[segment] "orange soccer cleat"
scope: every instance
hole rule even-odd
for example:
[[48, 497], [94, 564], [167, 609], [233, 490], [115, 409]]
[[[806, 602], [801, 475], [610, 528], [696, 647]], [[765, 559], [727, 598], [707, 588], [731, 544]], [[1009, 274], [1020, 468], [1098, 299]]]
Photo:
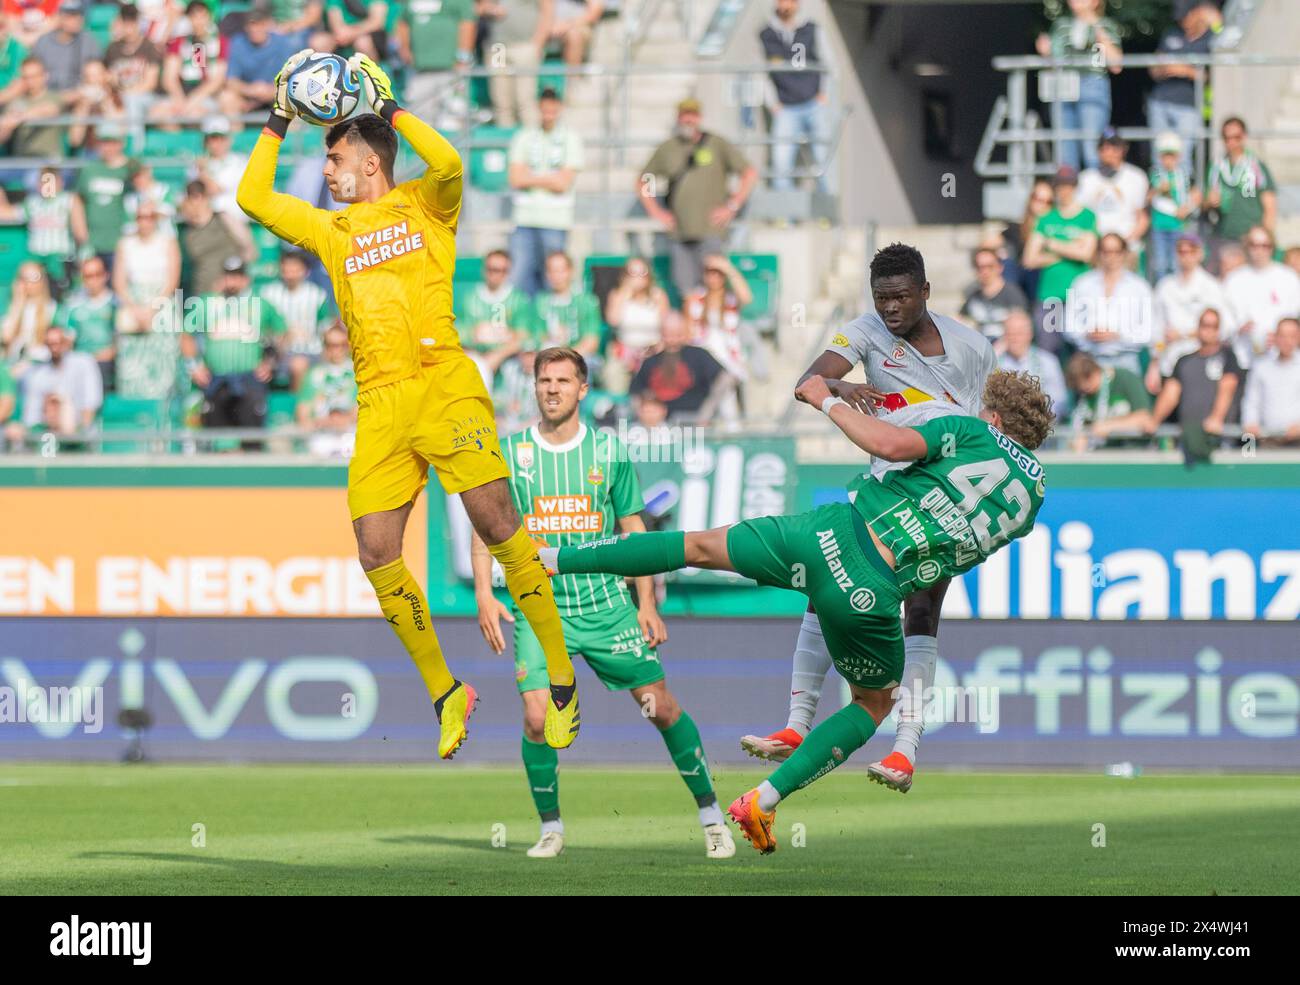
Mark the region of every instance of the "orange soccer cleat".
[[777, 844], [772, 829], [775, 818], [775, 811], [765, 812], [758, 806], [758, 791], [756, 787], [735, 800], [728, 809], [728, 813], [738, 826], [746, 839], [762, 854], [770, 854], [776, 850]]
[[870, 764], [867, 769], [869, 779], [873, 782], [879, 783], [902, 793], [907, 793], [912, 784], [914, 771], [913, 765], [904, 754], [894, 751], [881, 761]]

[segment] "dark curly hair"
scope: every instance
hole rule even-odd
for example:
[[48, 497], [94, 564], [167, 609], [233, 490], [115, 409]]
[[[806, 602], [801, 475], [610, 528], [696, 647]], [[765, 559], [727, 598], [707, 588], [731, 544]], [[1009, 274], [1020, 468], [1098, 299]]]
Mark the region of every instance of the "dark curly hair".
[[1039, 378], [1029, 373], [998, 370], [989, 375], [983, 394], [984, 408], [1000, 415], [1001, 431], [1024, 447], [1032, 450], [1041, 446], [1051, 432], [1055, 418], [1050, 397], [1042, 391]]
[[926, 276], [924, 260], [920, 252], [914, 247], [900, 243], [893, 243], [877, 251], [870, 264], [870, 278], [873, 283], [878, 279], [895, 276], [908, 276], [919, 286], [926, 283]]

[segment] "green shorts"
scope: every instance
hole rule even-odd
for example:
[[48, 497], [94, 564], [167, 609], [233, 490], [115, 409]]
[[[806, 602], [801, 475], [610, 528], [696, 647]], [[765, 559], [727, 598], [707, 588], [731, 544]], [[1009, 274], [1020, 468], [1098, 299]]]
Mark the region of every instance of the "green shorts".
[[874, 545], [864, 523], [847, 503], [834, 503], [799, 515], [762, 517], [737, 523], [728, 530], [727, 547], [734, 570], [762, 584], [801, 592], [814, 604], [830, 655], [838, 672], [850, 683], [867, 689], [884, 689], [901, 681], [904, 664], [904, 648], [900, 609], [903, 596], [896, 579]]
[[[608, 690], [626, 690], [663, 680], [664, 674], [655, 649], [646, 644], [637, 620], [637, 610], [630, 603], [584, 615], [563, 616], [561, 620], [567, 649], [572, 657], [581, 655]], [[516, 682], [520, 692], [548, 688], [549, 680], [544, 652], [534, 632], [525, 619], [516, 613], [514, 640]]]

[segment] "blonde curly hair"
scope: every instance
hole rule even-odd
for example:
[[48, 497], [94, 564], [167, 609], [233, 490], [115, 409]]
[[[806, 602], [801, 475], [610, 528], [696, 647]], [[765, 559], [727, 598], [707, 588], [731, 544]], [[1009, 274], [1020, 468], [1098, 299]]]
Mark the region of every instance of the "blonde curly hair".
[[1002, 432], [1026, 448], [1037, 449], [1051, 433], [1055, 417], [1050, 396], [1042, 391], [1039, 378], [1027, 372], [997, 370], [988, 377], [983, 395], [984, 409], [999, 414]]

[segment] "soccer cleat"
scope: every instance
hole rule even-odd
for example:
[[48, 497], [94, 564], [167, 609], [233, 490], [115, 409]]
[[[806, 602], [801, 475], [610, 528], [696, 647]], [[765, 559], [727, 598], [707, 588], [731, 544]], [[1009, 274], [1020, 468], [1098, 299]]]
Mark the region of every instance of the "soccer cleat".
[[757, 758], [779, 762], [786, 760], [801, 743], [804, 738], [796, 731], [788, 727], [764, 737], [749, 735], [742, 737], [741, 746], [747, 753]]
[[553, 748], [560, 749], [566, 748], [574, 742], [580, 729], [580, 711], [576, 683], [569, 685], [550, 685], [544, 725], [544, 734], [547, 744]]
[[435, 702], [435, 709], [440, 725], [439, 757], [446, 760], [451, 759], [466, 739], [468, 722], [478, 702], [476, 691], [467, 683], [456, 681], [452, 688]]
[[765, 812], [758, 807], [758, 791], [756, 787], [735, 800], [728, 809], [728, 813], [737, 824], [745, 838], [762, 854], [771, 854], [778, 847], [772, 830], [775, 818], [775, 811]]
[[562, 853], [564, 846], [564, 839], [562, 833], [555, 831], [547, 831], [542, 834], [538, 842], [526, 852], [527, 857], [534, 858], [555, 858]]
[[910, 789], [913, 779], [914, 767], [904, 754], [895, 751], [890, 753], [884, 760], [870, 764], [867, 769], [868, 778], [873, 782], [881, 784], [905, 794]]
[[706, 843], [706, 857], [710, 859], [726, 859], [734, 856], [736, 847], [732, 835], [725, 824], [712, 824], [705, 826], [704, 831]]

